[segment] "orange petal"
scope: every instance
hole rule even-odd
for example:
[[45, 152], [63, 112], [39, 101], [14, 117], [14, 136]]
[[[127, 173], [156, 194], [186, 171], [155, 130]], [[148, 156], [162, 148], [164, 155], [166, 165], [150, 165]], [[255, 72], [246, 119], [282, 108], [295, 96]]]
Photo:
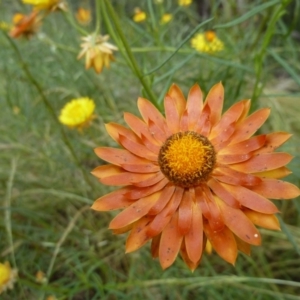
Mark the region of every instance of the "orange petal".
[[278, 210], [274, 203], [273, 203], [266, 198], [262, 196], [261, 195], [241, 186], [236, 186], [224, 184], [222, 185], [244, 206], [253, 210], [264, 213], [269, 214], [277, 213], [279, 211]]
[[210, 115], [210, 121], [212, 125], [215, 125], [220, 120], [222, 112], [224, 99], [224, 89], [222, 84], [221, 82], [216, 84], [210, 89], [205, 101], [204, 106], [209, 106], [211, 114]]
[[202, 92], [199, 86], [200, 85], [194, 84], [196, 85], [193, 85], [189, 92], [186, 105], [188, 118], [188, 130], [194, 130], [194, 127], [198, 120], [200, 116], [203, 106], [203, 97]]
[[179, 233], [183, 235], [187, 234], [190, 229], [192, 221], [192, 203], [194, 198], [192, 194], [189, 190], [185, 190], [183, 197], [178, 210], [178, 227]]
[[136, 223], [131, 223], [133, 224], [130, 224], [126, 226], [121, 228], [111, 230], [113, 231], [113, 234], [123, 234], [131, 230], [135, 224]]
[[280, 167], [284, 166], [289, 163], [292, 159], [293, 158], [290, 154], [281, 152], [277, 152], [279, 153], [268, 153], [258, 154], [254, 156], [247, 161], [241, 163], [235, 164], [230, 165], [230, 167], [238, 171], [240, 171], [246, 173], [252, 173], [259, 172], [276, 169]]
[[152, 186], [145, 187], [141, 188], [137, 187], [138, 188], [134, 188], [127, 192], [125, 195], [128, 199], [139, 199], [147, 196], [158, 191], [162, 191], [163, 188], [167, 185], [169, 181], [165, 178], [164, 179]]
[[211, 123], [209, 118], [210, 116], [210, 109], [208, 105], [206, 106], [204, 106], [204, 107], [200, 116], [200, 117], [195, 125], [194, 130], [194, 131], [203, 135], [204, 136], [208, 136], [209, 133], [211, 128]]
[[151, 249], [151, 254], [153, 258], [157, 258], [159, 255], [159, 247], [160, 243], [161, 235], [157, 235], [159, 236], [156, 236], [152, 238]]
[[184, 132], [189, 130], [188, 119], [188, 113], [186, 109], [181, 117], [180, 124], [180, 131]]
[[216, 152], [219, 152], [219, 150], [225, 147], [226, 147], [226, 145], [230, 143], [230, 138], [233, 133], [234, 133], [235, 129], [235, 123], [231, 123], [233, 124], [227, 124], [229, 125], [225, 126], [219, 131], [217, 136], [210, 140], [213, 145]]
[[166, 215], [165, 211], [162, 211], [162, 212], [155, 216], [153, 220], [147, 229], [147, 234], [149, 237], [153, 237], [156, 236], [161, 233], [170, 221], [172, 217], [172, 215]]
[[266, 141], [264, 147], [258, 150], [256, 153], [269, 153], [274, 151], [289, 139], [292, 135], [288, 133], [284, 132], [274, 132], [276, 133], [271, 133], [266, 135]]
[[120, 134], [119, 137], [119, 143], [126, 149], [132, 153], [140, 157], [145, 158], [152, 161], [157, 161], [158, 158], [157, 155], [150, 151], [148, 148], [141, 144], [129, 139], [129, 138]]
[[111, 123], [113, 122], [105, 124], [106, 129], [108, 133], [116, 142], [120, 144], [119, 140], [119, 136], [121, 135], [125, 136], [129, 139], [136, 142], [139, 142], [140, 140], [135, 133], [131, 130], [123, 126], [116, 123]]
[[157, 172], [160, 170], [159, 166], [155, 165], [150, 162], [149, 163], [145, 163], [127, 164], [121, 164], [121, 167], [126, 170], [131, 172], [142, 173], [152, 173]]
[[208, 221], [210, 226], [214, 231], [218, 231], [223, 229], [224, 225], [224, 223], [221, 212], [219, 206], [215, 203], [215, 198], [209, 188], [204, 185], [202, 187], [196, 188], [195, 189], [196, 200], [200, 205], [201, 209], [204, 216]]
[[208, 181], [208, 185], [215, 194], [228, 205], [235, 208], [240, 208], [240, 203], [234, 198], [232, 194], [225, 189], [218, 181], [213, 178], [212, 178]]
[[274, 178], [276, 179], [285, 177], [292, 173], [288, 168], [284, 167], [281, 167], [273, 170], [265, 171], [262, 172], [252, 173], [252, 175], [259, 176], [263, 178]]
[[124, 164], [145, 164], [150, 163], [148, 160], [140, 158], [132, 154], [128, 151], [123, 149], [119, 149], [107, 147], [99, 147], [94, 150], [97, 156], [106, 161], [116, 165], [120, 166]]
[[161, 195], [157, 203], [153, 206], [149, 212], [150, 215], [155, 215], [161, 212], [163, 208], [167, 205], [171, 198], [175, 190], [175, 186], [171, 184], [168, 184], [163, 190]]
[[252, 223], [245, 215], [241, 210], [229, 207], [225, 203], [220, 200], [216, 198], [220, 207], [225, 223], [230, 230], [241, 239], [247, 243], [254, 245], [261, 245], [261, 237], [259, 232]]
[[101, 178], [101, 180], [100, 180], [103, 184], [110, 185], [118, 186], [121, 185], [130, 185], [138, 183], [146, 180], [149, 181], [149, 179], [157, 178], [155, 173], [150, 173], [144, 174], [138, 173], [124, 172], [119, 174], [118, 174]]
[[128, 190], [127, 188], [123, 188], [121, 189], [120, 189], [105, 195], [97, 199], [93, 204], [91, 208], [98, 211], [106, 211], [124, 208], [125, 207], [127, 207], [133, 203], [133, 202], [127, 199], [124, 195]]
[[167, 125], [171, 132], [173, 134], [179, 131], [180, 127], [180, 120], [181, 116], [178, 111], [176, 107], [176, 104], [175, 99], [174, 99], [167, 94], [165, 97], [164, 103], [166, 119]]
[[152, 103], [148, 100], [144, 98], [140, 97], [139, 97], [137, 102], [138, 108], [145, 122], [148, 124], [149, 120], [151, 120], [159, 126], [162, 127], [164, 126], [165, 120], [163, 116], [162, 115]]
[[231, 167], [220, 167], [215, 169], [213, 173], [213, 177], [214, 177], [220, 181], [226, 183], [233, 185], [252, 186], [258, 185], [262, 180], [261, 178], [253, 175], [240, 172], [230, 168]]
[[213, 127], [211, 132], [209, 136], [210, 141], [211, 140], [220, 134], [218, 133], [231, 124], [233, 124], [238, 120], [242, 113], [244, 108], [245, 102], [245, 100], [234, 104], [225, 112], [218, 123]]
[[112, 229], [116, 229], [121, 228], [138, 220], [145, 216], [156, 202], [159, 198], [160, 194], [160, 192], [158, 192], [150, 195], [132, 203], [131, 205], [117, 215], [110, 223], [109, 228]]
[[251, 187], [251, 190], [267, 198], [278, 199], [290, 199], [298, 197], [300, 195], [300, 191], [298, 187], [288, 182], [283, 181], [275, 179], [267, 178], [266, 179], [262, 179], [262, 182], [258, 185], [254, 187]]
[[183, 236], [179, 233], [178, 226], [178, 215], [176, 212], [172, 217], [171, 221], [170, 222], [163, 231], [161, 235], [161, 237], [159, 249], [159, 257], [160, 263], [163, 269], [165, 269], [172, 265], [176, 258], [180, 249], [183, 238]]
[[[124, 119], [125, 121], [135, 134], [140, 138], [144, 137], [144, 139], [146, 139], [151, 143], [155, 145], [159, 145], [159, 143], [153, 138], [149, 132], [148, 127], [144, 122], [134, 115], [126, 112], [124, 114]], [[146, 146], [146, 147], [148, 146], [144, 143]]]
[[139, 98], [138, 101], [138, 107], [141, 114], [145, 122], [149, 125], [149, 121], [151, 120], [156, 126], [162, 129], [164, 129], [166, 125], [165, 119], [155, 106], [149, 101], [148, 100], [143, 98]]
[[240, 124], [242, 123], [247, 116], [250, 109], [251, 102], [248, 98], [248, 100], [242, 100], [243, 104], [244, 104], [244, 108], [242, 113], [240, 117], [239, 118], [237, 123]]
[[236, 241], [234, 236], [230, 230], [226, 227], [225, 227], [220, 231], [215, 231], [211, 229], [209, 225], [205, 221], [204, 225], [204, 229], [205, 233], [213, 248], [218, 254], [221, 257], [226, 261], [234, 265], [238, 254]]
[[132, 184], [137, 187], [144, 187], [151, 186], [157, 183], [163, 179], [164, 177], [164, 176], [160, 171], [156, 173], [144, 174], [142, 175], [145, 175], [150, 176], [146, 179], [144, 179], [138, 182], [133, 182]]
[[247, 209], [245, 210], [244, 211], [245, 215], [250, 219], [253, 224], [269, 229], [274, 230], [280, 230], [280, 225], [278, 220], [276, 216], [271, 214], [265, 214], [251, 210]]
[[270, 113], [270, 109], [268, 108], [264, 108], [255, 112], [248, 117], [237, 126], [237, 130], [235, 132], [231, 137], [231, 144], [235, 144], [239, 142], [243, 141], [249, 138], [264, 124]]
[[237, 244], [238, 250], [242, 251], [245, 254], [249, 256], [250, 256], [251, 252], [251, 245], [240, 239], [239, 237], [235, 236], [235, 239]]
[[138, 249], [144, 245], [144, 244], [151, 238], [147, 236], [146, 232], [147, 226], [149, 223], [151, 219], [149, 216], [145, 216], [136, 222], [133, 227], [126, 241], [126, 253], [129, 253], [134, 251]]
[[168, 92], [168, 95], [175, 100], [176, 108], [180, 116], [182, 115], [186, 107], [186, 101], [184, 96], [181, 90], [176, 84], [172, 84]]
[[142, 134], [141, 137], [141, 139], [144, 145], [151, 151], [157, 155], [159, 154], [161, 146], [157, 145], [158, 144], [154, 144], [148, 139], [147, 138], [147, 137]]
[[218, 153], [217, 158], [217, 162], [221, 164], [228, 165], [226, 164], [231, 164], [240, 163], [249, 160], [253, 155], [249, 153], [245, 154], [240, 154], [228, 155], [230, 154], [220, 155]]
[[229, 154], [233, 155], [234, 154], [246, 154], [253, 151], [263, 147], [266, 141], [266, 135], [258, 135], [244, 141], [234, 144], [228, 146], [223, 148], [219, 152], [220, 155]]
[[148, 228], [147, 234], [150, 236], [155, 236], [162, 232], [162, 231], [165, 227], [170, 221], [171, 218], [177, 209], [182, 199], [184, 189], [177, 187], [171, 198], [169, 202], [160, 213], [156, 215], [151, 223]]
[[155, 138], [159, 143], [164, 143], [168, 136], [163, 129], [163, 126], [162, 128], [160, 127], [155, 123], [151, 120], [149, 120], [149, 124], [148, 125], [151, 136]]
[[[184, 239], [181, 245], [180, 254], [182, 258], [188, 267], [193, 273], [195, 269], [196, 269], [200, 262], [201, 257], [197, 262], [194, 262], [189, 258], [186, 247]], [[202, 252], [202, 249], [201, 250]]]
[[105, 165], [102, 165], [97, 167], [91, 172], [95, 177], [99, 178], [103, 178], [108, 177], [114, 175], [123, 173], [124, 171], [123, 169], [117, 166], [109, 164]]
[[198, 264], [196, 263], [200, 261], [202, 255], [203, 245], [203, 227], [202, 212], [200, 207], [198, 203], [193, 202], [192, 205], [192, 220], [190, 229], [188, 233], [186, 234], [185, 239], [185, 243], [186, 249], [188, 256], [193, 263]]

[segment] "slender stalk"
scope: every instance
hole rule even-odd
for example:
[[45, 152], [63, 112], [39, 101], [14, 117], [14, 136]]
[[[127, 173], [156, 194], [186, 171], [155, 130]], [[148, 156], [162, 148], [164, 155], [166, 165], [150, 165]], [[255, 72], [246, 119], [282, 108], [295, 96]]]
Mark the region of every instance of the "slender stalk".
[[4, 216], [6, 231], [7, 229], [8, 243], [11, 250], [12, 248], [11, 254], [11, 258], [13, 263], [13, 267], [16, 268], [16, 262], [14, 252], [13, 238], [12, 234], [11, 217], [11, 203], [13, 183], [14, 178], [16, 171], [17, 163], [17, 159], [12, 159], [11, 166], [11, 170], [9, 178], [7, 182], [7, 186], [5, 200], [4, 206], [5, 208]]
[[142, 73], [139, 68], [134, 56], [128, 43], [120, 24], [117, 16], [109, 0], [103, 0], [106, 4], [107, 12], [111, 18], [118, 34], [124, 46], [125, 50], [134, 72], [143, 86], [145, 90], [148, 95], [149, 99], [155, 106], [159, 107], [158, 103], [157, 98], [148, 84], [147, 80], [144, 77]]
[[68, 12], [63, 11], [63, 14], [65, 18], [71, 26], [77, 30], [80, 34], [85, 36], [89, 34], [86, 31], [76, 24], [74, 20], [72, 15]]
[[60, 129], [60, 132], [63, 140], [65, 144], [69, 150], [73, 158], [75, 163], [79, 168], [82, 172], [84, 178], [87, 184], [88, 183], [92, 188], [93, 186], [89, 177], [88, 177], [79, 160], [76, 154], [74, 149], [61, 125], [59, 122], [55, 112], [49, 101], [45, 95], [42, 88], [39, 84], [37, 80], [34, 78], [25, 62], [24, 61], [22, 56], [18, 48], [8, 35], [5, 32], [4, 35], [9, 42], [16, 54], [20, 62], [21, 67], [29, 80], [31, 83], [37, 90], [43, 102]]
[[101, 14], [100, 1], [103, 1], [101, 0], [96, 0], [96, 27], [95, 31], [97, 35], [100, 34], [101, 30]]
[[287, 5], [291, 2], [291, 0], [287, 0], [281, 2], [280, 6], [276, 6], [274, 9], [274, 13], [273, 13], [269, 23], [265, 34], [263, 40], [260, 50], [255, 57], [255, 65], [256, 79], [252, 96], [252, 110], [255, 110], [257, 105], [256, 103], [258, 98], [262, 91], [263, 87], [263, 83], [261, 82], [262, 72], [264, 67], [264, 63], [267, 51], [267, 49], [271, 41], [274, 34], [277, 21], [282, 17], [285, 12], [285, 9]]

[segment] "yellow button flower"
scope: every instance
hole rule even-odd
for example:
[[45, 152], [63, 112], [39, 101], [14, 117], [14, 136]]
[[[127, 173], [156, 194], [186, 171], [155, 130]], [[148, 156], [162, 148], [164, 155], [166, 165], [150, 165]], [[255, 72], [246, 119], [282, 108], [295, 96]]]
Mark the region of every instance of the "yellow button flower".
[[165, 15], [164, 13], [161, 19], [161, 24], [165, 24], [170, 22], [172, 20], [173, 16], [173, 15], [169, 13], [165, 13]]
[[191, 46], [195, 49], [200, 52], [211, 53], [222, 51], [224, 49], [224, 45], [222, 41], [217, 37], [215, 32], [213, 31], [207, 31], [204, 33], [200, 33], [194, 36], [191, 40]]
[[192, 1], [193, 0], [178, 0], [178, 5], [181, 6], [187, 6], [191, 5]]
[[59, 9], [65, 10], [66, 8], [65, 3], [62, 1], [64, 0], [23, 0], [21, 1], [25, 4], [31, 5], [37, 10], [46, 10], [53, 11]]
[[17, 277], [17, 270], [11, 268], [9, 263], [7, 262], [3, 263], [0, 263], [0, 294], [8, 289], [12, 289], [13, 287], [13, 285]]
[[63, 124], [71, 128], [82, 128], [88, 126], [90, 122], [94, 117], [95, 104], [93, 100], [87, 97], [82, 97], [84, 98], [80, 98], [74, 99], [67, 103], [62, 109], [59, 117], [59, 121]]
[[146, 13], [139, 8], [135, 8], [134, 13], [133, 20], [134, 22], [139, 23], [145, 21], [147, 17]]

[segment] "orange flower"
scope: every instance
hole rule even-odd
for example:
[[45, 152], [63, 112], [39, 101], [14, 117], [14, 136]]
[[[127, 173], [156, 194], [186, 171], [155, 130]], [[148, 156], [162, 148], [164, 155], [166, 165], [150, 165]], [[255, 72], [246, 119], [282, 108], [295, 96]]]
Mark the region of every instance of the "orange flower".
[[198, 85], [192, 87], [186, 99], [177, 85], [171, 87], [164, 100], [165, 118], [147, 99], [138, 98], [138, 107], [143, 120], [127, 112], [123, 115], [130, 129], [114, 123], [107, 124], [106, 128], [109, 134], [123, 149], [103, 147], [95, 149], [96, 154], [110, 164], [97, 167], [92, 173], [104, 184], [123, 187], [96, 200], [92, 208], [99, 211], [123, 209], [111, 222], [109, 226], [116, 234], [130, 231], [126, 243], [126, 253], [136, 250], [152, 239], [151, 252], [153, 257], [158, 257], [163, 270], [173, 264], [179, 252], [190, 269], [194, 270], [200, 262], [207, 240], [221, 258], [234, 265], [239, 250], [249, 255], [251, 245], [261, 245], [261, 236], [255, 225], [279, 231], [279, 224], [275, 215], [279, 209], [267, 198], [278, 199], [290, 199], [300, 195], [298, 187], [279, 179], [291, 173], [285, 166], [293, 157], [285, 152], [273, 152], [292, 135], [283, 132], [252, 136], [265, 122], [271, 110], [263, 108], [248, 116], [251, 101], [243, 100], [233, 105], [222, 115], [224, 92], [222, 84], [218, 82], [209, 92], [203, 104], [202, 93]]
[[14, 15], [13, 20], [13, 22], [14, 26], [10, 32], [10, 36], [14, 38], [17, 38], [21, 36], [25, 36], [27, 38], [31, 37], [37, 30], [40, 25], [40, 18], [38, 17], [38, 13], [37, 11], [33, 11], [28, 15], [24, 15], [19, 13]]

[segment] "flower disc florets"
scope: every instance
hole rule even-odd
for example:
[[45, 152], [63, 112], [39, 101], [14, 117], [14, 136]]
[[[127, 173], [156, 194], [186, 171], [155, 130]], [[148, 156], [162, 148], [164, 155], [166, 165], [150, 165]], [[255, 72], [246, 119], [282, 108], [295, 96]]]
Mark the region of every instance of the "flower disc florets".
[[213, 146], [207, 138], [199, 134], [192, 131], [188, 131], [184, 132], [179, 132], [169, 137], [160, 149], [158, 162], [162, 172], [170, 181], [177, 185], [184, 187], [190, 187], [195, 186], [202, 182], [207, 180], [214, 167], [216, 159], [216, 155]]

